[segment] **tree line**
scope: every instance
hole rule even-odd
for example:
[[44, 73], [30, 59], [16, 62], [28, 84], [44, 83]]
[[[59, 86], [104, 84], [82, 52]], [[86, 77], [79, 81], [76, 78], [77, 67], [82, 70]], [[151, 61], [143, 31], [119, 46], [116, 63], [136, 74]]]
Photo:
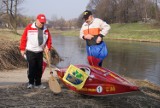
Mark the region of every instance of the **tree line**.
[[[90, 0], [86, 8], [87, 10], [91, 10], [93, 12], [94, 16], [98, 17], [102, 19], [108, 23], [130, 23], [142, 21], [144, 22], [153, 21], [159, 22], [160, 20], [160, 11], [159, 6], [160, 0]], [[17, 32], [17, 28], [20, 27], [24, 28], [27, 24], [32, 22], [36, 19], [34, 17], [26, 16], [20, 14], [20, 10], [19, 5], [20, 5], [25, 2], [23, 1], [25, 0], [0, 0], [0, 27], [12, 29], [15, 32]], [[66, 20], [62, 17], [60, 18], [56, 18], [58, 17], [54, 16], [49, 20], [48, 21], [48, 26], [52, 28], [62, 30], [71, 29], [75, 29], [81, 27], [82, 23], [84, 22], [82, 18], [83, 14], [83, 11], [77, 18]]]
[[142, 21], [146, 22], [152, 20], [160, 21], [160, 11], [159, 6], [160, 0], [90, 0], [89, 5], [88, 3], [87, 9], [92, 10], [97, 17], [101, 18], [106, 21], [110, 23], [131, 23], [135, 22]]
[[[20, 15], [20, 10], [23, 10], [19, 7], [23, 2], [24, 4], [24, 0], [0, 0], [0, 28], [7, 28], [13, 30], [16, 34], [17, 32], [17, 28], [23, 28], [29, 23], [31, 23], [35, 21], [35, 16], [33, 17], [29, 16], [25, 16], [21, 14]], [[77, 18], [72, 19], [68, 20], [65, 20], [63, 17], [59, 18], [55, 17], [57, 16], [53, 16], [50, 20], [46, 20], [48, 21], [47, 24], [50, 28], [58, 29], [63, 30], [69, 29], [73, 29], [77, 28], [76, 24], [77, 22]]]

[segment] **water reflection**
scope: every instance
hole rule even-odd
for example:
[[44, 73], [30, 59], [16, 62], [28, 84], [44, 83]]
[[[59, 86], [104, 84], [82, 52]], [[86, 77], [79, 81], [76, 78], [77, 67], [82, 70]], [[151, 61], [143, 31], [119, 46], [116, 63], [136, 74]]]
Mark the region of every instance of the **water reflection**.
[[153, 43], [135, 42], [116, 41], [107, 41], [107, 42], [109, 49], [109, 54], [105, 62], [104, 62], [107, 67], [116, 72], [122, 75], [123, 75], [134, 78], [143, 79], [147, 79], [155, 83], [160, 85], [160, 45], [159, 43]]
[[86, 59], [87, 55], [86, 57], [85, 47], [84, 49], [85, 45], [84, 42], [79, 40], [79, 38], [77, 37], [68, 37], [58, 36], [54, 36], [53, 39], [53, 45], [61, 57], [61, 58], [65, 60], [61, 62], [57, 65], [60, 67], [66, 67], [70, 65], [71, 64], [88, 64]]
[[[115, 72], [128, 77], [139, 79], [146, 79], [151, 81], [152, 82], [160, 85], [160, 43], [150, 43], [142, 42], [122, 41], [117, 41], [119, 40], [114, 41], [108, 40], [110, 41], [106, 41], [109, 51], [108, 57], [104, 60], [103, 67], [105, 67]], [[78, 37], [68, 37], [58, 36], [54, 36], [53, 39], [53, 45], [64, 60], [58, 64], [61, 67], [65, 67], [70, 65], [68, 64], [88, 64], [87, 61], [86, 57], [85, 42], [80, 40]]]

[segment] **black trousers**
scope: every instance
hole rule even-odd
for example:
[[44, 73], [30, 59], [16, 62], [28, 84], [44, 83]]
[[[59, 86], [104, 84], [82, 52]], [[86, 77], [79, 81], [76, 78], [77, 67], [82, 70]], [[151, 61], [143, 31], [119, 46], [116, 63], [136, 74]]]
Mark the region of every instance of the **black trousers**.
[[26, 53], [28, 64], [28, 74], [29, 84], [33, 84], [34, 85], [35, 84], [37, 86], [41, 84], [42, 73], [43, 59], [43, 52], [38, 52], [26, 51]]

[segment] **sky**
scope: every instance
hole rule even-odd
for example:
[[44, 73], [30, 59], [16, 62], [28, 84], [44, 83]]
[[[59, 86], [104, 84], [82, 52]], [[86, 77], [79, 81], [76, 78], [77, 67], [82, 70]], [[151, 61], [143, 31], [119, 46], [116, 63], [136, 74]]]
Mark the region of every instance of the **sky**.
[[63, 17], [63, 18], [67, 20], [75, 18], [78, 18], [81, 13], [86, 10], [86, 7], [89, 2], [89, 0], [24, 0], [24, 1], [20, 6], [20, 12], [22, 15], [33, 16], [37, 16], [37, 14], [42, 13], [46, 15], [47, 19], [51, 19], [53, 16], [59, 18]]

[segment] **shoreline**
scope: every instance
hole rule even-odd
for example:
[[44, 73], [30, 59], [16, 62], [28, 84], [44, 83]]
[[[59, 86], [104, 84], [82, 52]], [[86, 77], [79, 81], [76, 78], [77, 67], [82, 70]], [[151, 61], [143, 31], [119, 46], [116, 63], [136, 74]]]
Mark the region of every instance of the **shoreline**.
[[[20, 84], [27, 83], [28, 80], [27, 75], [27, 68], [16, 68], [18, 69], [6, 70], [0, 70], [0, 75], [1, 73], [0, 80], [0, 87], [5, 86], [10, 86]], [[128, 77], [122, 76], [130, 82], [140, 87], [149, 87], [156, 90], [160, 90], [160, 85], [154, 83], [148, 80], [144, 79], [145, 80], [141, 79], [135, 79]], [[50, 75], [50, 70], [47, 66], [46, 68], [43, 75], [42, 74], [42, 78], [43, 82], [45, 82], [49, 79]], [[58, 77], [56, 72], [53, 72], [53, 76], [55, 77]], [[51, 69], [54, 70], [54, 68]]]
[[[160, 86], [157, 86], [147, 81], [143, 80], [132, 79], [127, 77], [125, 78], [130, 82], [137, 85], [140, 88], [141, 92], [136, 92], [117, 95], [112, 95], [104, 96], [100, 97], [90, 96], [79, 94], [70, 90], [63, 85], [63, 83], [58, 80], [62, 88], [62, 92], [59, 94], [55, 94], [50, 90], [48, 85], [49, 73], [49, 69], [47, 68], [44, 73], [42, 77], [42, 83], [47, 86], [47, 89], [26, 89], [27, 81], [27, 77], [26, 68], [21, 68], [19, 69], [10, 70], [4, 71], [0, 71], [1, 75], [0, 80], [1, 83], [3, 80], [3, 84], [5, 81], [9, 84], [7, 85], [0, 85], [0, 96], [1, 94], [0, 101], [0, 107], [14, 107], [19, 108], [24, 107], [22, 108], [35, 107], [50, 107], [77, 108], [87, 107], [92, 108], [124, 108], [128, 106], [130, 106], [130, 108], [134, 108], [151, 107], [158, 108], [160, 105]], [[11, 81], [14, 81], [14, 83], [10, 84]], [[53, 75], [56, 76], [56, 74]]]
[[[110, 24], [111, 26], [111, 28], [109, 32], [104, 38], [105, 39], [117, 40], [121, 40], [145, 42], [160, 43], [160, 31], [159, 26], [155, 26], [154, 24], [140, 23], [125, 23], [127, 24], [113, 23], [115, 24]], [[11, 30], [7, 29], [0, 29], [0, 39], [13, 40], [17, 40], [19, 41], [24, 30], [24, 29], [20, 28], [17, 30], [18, 34], [18, 35], [13, 33]], [[57, 35], [66, 36], [74, 36], [79, 37], [80, 28], [78, 28], [67, 30], [58, 30], [53, 28], [49, 28], [51, 34], [57, 36]]]
[[[0, 79], [0, 88], [3, 87], [12, 86], [26, 83], [28, 82], [27, 73], [27, 68], [16, 68], [18, 69], [6, 70], [0, 70], [0, 76], [1, 74]], [[42, 81], [45, 82], [49, 79], [50, 75], [50, 71], [48, 67], [47, 67], [44, 72], [42, 76]], [[52, 74], [56, 77], [57, 76], [56, 73]]]

